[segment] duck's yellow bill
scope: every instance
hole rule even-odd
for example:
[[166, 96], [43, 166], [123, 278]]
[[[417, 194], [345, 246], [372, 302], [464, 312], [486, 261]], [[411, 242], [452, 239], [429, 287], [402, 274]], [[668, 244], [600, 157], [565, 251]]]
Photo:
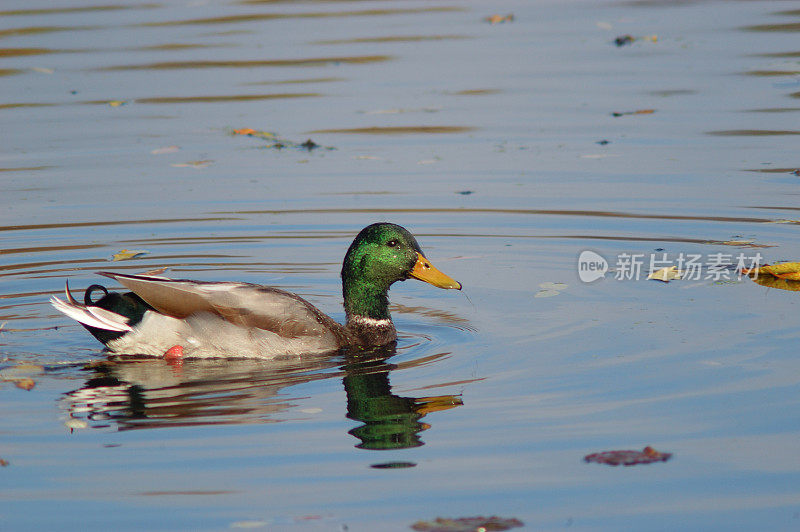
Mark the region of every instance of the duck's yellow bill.
[[428, 283], [440, 288], [447, 289], [455, 289], [460, 290], [462, 285], [433, 266], [429, 260], [425, 258], [422, 254], [418, 253], [418, 258], [410, 274], [414, 278]]

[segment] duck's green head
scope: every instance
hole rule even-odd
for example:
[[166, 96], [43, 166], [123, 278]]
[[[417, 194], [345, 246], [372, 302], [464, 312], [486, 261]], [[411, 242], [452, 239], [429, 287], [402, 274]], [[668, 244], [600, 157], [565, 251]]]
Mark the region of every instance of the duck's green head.
[[348, 300], [363, 299], [370, 293], [374, 295], [385, 294], [392, 283], [410, 278], [415, 278], [445, 289], [461, 289], [461, 284], [435, 268], [423, 254], [415, 238], [403, 227], [390, 223], [377, 223], [366, 227], [359, 233], [349, 248], [345, 257], [341, 273], [345, 292], [345, 303], [348, 307]]

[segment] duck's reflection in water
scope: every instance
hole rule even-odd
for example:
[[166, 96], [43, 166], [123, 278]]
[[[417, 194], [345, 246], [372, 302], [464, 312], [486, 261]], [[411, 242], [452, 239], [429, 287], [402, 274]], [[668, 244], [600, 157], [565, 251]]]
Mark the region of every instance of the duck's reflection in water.
[[364, 423], [348, 432], [360, 440], [356, 447], [367, 449], [399, 449], [423, 445], [419, 433], [431, 427], [420, 420], [429, 412], [448, 409], [462, 404], [459, 396], [449, 395], [430, 397], [401, 397], [392, 393], [388, 375], [391, 371], [433, 362], [448, 353], [430, 355], [420, 359], [392, 364], [387, 361], [396, 353], [394, 348], [383, 348], [355, 354], [343, 353], [335, 355], [274, 360], [226, 359], [202, 359], [179, 361], [140, 357], [114, 357], [87, 365], [86, 370], [91, 373], [84, 386], [64, 395], [63, 405], [72, 419], [85, 420], [92, 428], [115, 427], [119, 430], [205, 425], [279, 422], [307, 415], [296, 406], [300, 399], [291, 392], [291, 386], [323, 379], [342, 379], [347, 397], [346, 414], [349, 419]]

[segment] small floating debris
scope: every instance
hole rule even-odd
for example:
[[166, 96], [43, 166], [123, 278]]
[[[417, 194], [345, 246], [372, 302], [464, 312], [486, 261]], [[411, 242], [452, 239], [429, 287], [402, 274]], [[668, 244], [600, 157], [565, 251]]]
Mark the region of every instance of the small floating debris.
[[662, 453], [657, 451], [648, 445], [642, 451], [628, 450], [608, 451], [590, 454], [584, 457], [585, 462], [593, 462], [615, 466], [621, 465], [628, 466], [658, 462], [664, 462], [670, 459], [672, 455], [671, 453]]
[[6, 460], [1, 458], [0, 459], [0, 467], [5, 467], [9, 465], [11, 463]]
[[626, 33], [625, 35], [621, 35], [615, 38], [613, 42], [618, 47], [629, 45], [638, 40], [643, 41], [657, 42], [658, 40], [657, 35], [652, 35], [639, 37], [635, 37]]
[[158, 155], [172, 153], [179, 151], [181, 147], [174, 145], [168, 146], [151, 150], [150, 154]]
[[629, 115], [641, 115], [652, 114], [657, 111], [654, 109], [643, 109], [641, 110], [630, 111], [620, 112], [611, 112], [612, 116], [619, 117]]
[[462, 195], [471, 195], [475, 193], [474, 191], [470, 190], [461, 190], [463, 191], [458, 191], [455, 193]]
[[610, 141], [605, 139], [602, 140], [594, 142], [599, 145], [604, 146], [610, 144]]
[[676, 266], [670, 266], [661, 268], [650, 273], [647, 278], [649, 280], [656, 280], [661, 281], [666, 283], [672, 280], [680, 280], [684, 272], [682, 270], [678, 270]]
[[398, 469], [416, 467], [417, 464], [413, 462], [399, 461], [395, 461], [391, 462], [379, 463], [370, 465], [371, 468], [378, 469]]
[[[269, 141], [265, 148], [279, 149], [288, 148], [294, 148], [309, 151], [323, 147], [315, 142], [310, 138], [302, 143], [298, 143], [285, 139], [279, 137], [276, 133], [248, 128], [232, 129], [232, 135], [247, 136]], [[335, 148], [329, 147], [324, 147], [326, 150], [332, 150]]]
[[145, 250], [133, 250], [123, 249], [112, 256], [111, 260], [114, 261], [133, 260], [131, 259], [139, 258], [149, 253], [149, 251]]
[[174, 163], [169, 166], [180, 168], [186, 167], [187, 168], [202, 169], [207, 167], [213, 164], [214, 160], [195, 160], [193, 161], [189, 161], [185, 163]]
[[71, 417], [64, 422], [65, 427], [69, 428], [72, 433], [74, 430], [85, 429], [89, 427], [89, 424], [85, 420]]
[[617, 37], [616, 37], [614, 41], [614, 44], [619, 47], [623, 46], [628, 45], [634, 42], [635, 38], [633, 36], [629, 35], [622, 35]]
[[[32, 390], [37, 383], [29, 375], [42, 373], [44, 370], [43, 366], [26, 363], [20, 363], [4, 369], [0, 374], [0, 382], [6, 382], [13, 383], [17, 388], [28, 391]], [[14, 329], [5, 329], [9, 331]]]
[[127, 101], [117, 100], [112, 100], [107, 102], [108, 105], [112, 107], [119, 107], [127, 104], [128, 102]]
[[483, 18], [483, 22], [487, 22], [493, 25], [501, 23], [509, 22], [513, 22], [514, 18], [514, 14], [508, 14], [504, 16], [498, 14], [494, 14]]
[[545, 282], [538, 285], [540, 289], [533, 297], [538, 298], [552, 297], [560, 294], [564, 290], [568, 289], [568, 285], [564, 283]]
[[30, 378], [19, 378], [13, 380], [16, 387], [27, 391], [32, 390], [35, 386], [35, 381]]
[[481, 516], [477, 517], [468, 517], [451, 519], [439, 517], [432, 521], [420, 521], [411, 525], [411, 529], [421, 532], [472, 532], [503, 531], [524, 526], [524, 523], [517, 519], [513, 518], [508, 519], [495, 516], [486, 517]]

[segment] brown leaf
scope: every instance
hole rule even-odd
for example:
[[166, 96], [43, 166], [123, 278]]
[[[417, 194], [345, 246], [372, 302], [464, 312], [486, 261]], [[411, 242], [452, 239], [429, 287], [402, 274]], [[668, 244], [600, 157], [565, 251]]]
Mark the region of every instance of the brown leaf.
[[20, 378], [14, 380], [15, 386], [21, 389], [26, 390], [32, 390], [35, 386], [35, 380], [28, 378]]
[[509, 14], [504, 16], [497, 14], [492, 15], [484, 18], [483, 20], [493, 25], [499, 23], [512, 22], [514, 19], [514, 14]]
[[420, 521], [411, 525], [411, 529], [421, 532], [454, 532], [503, 531], [518, 527], [525, 526], [522, 522], [514, 518], [506, 519], [495, 516], [487, 517], [471, 517], [451, 519], [439, 517], [432, 521]]
[[648, 445], [642, 451], [628, 450], [608, 451], [590, 454], [584, 457], [585, 462], [593, 462], [615, 466], [621, 465], [628, 466], [643, 464], [647, 464], [662, 461], [667, 461], [673, 455], [670, 453], [660, 453]]
[[655, 113], [656, 109], [642, 109], [640, 110], [620, 112], [613, 112], [611, 116], [618, 117], [628, 115], [636, 115], [651, 114]]

